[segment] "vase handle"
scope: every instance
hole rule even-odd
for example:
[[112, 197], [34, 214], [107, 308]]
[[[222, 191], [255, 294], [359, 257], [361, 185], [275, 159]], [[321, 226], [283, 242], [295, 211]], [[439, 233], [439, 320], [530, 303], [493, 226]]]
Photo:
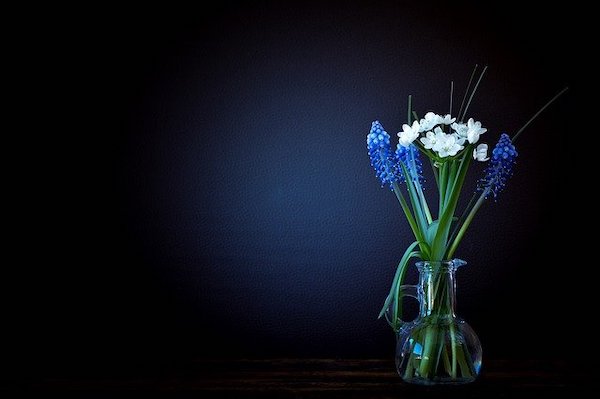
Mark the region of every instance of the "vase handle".
[[418, 294], [417, 290], [418, 286], [416, 285], [401, 285], [400, 288], [400, 295], [401, 297], [408, 296], [414, 298], [418, 300]]
[[385, 311], [385, 316], [387, 320], [390, 325], [396, 332], [405, 324], [410, 322], [397, 317], [397, 315], [394, 310], [396, 306], [400, 303], [400, 307], [402, 302], [402, 298], [407, 297], [411, 297], [419, 300], [418, 293], [418, 285], [400, 285], [398, 292], [398, 296], [395, 301], [391, 301]]
[[[418, 286], [416, 285], [401, 285], [399, 291], [400, 298], [398, 299], [401, 301], [403, 297], [411, 297], [417, 300], [418, 301], [419, 300], [418, 293]], [[400, 319], [401, 323], [404, 324], [408, 322], [404, 320]]]

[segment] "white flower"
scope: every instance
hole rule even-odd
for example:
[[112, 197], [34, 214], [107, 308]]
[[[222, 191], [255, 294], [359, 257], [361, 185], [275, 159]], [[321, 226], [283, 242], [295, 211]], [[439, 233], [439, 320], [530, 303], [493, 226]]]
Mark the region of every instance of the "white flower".
[[432, 112], [427, 112], [423, 120], [422, 118], [420, 121], [420, 132], [423, 132], [431, 130], [435, 126], [439, 124], [441, 124], [444, 119], [439, 115], [436, 114]]
[[440, 124], [449, 125], [454, 123], [456, 119], [457, 118], [452, 118], [450, 114], [447, 114], [443, 117], [440, 116]]
[[424, 137], [420, 138], [420, 140], [423, 144], [425, 149], [432, 149], [436, 142], [436, 138], [434, 133], [430, 131], [426, 133], [426, 137]]
[[473, 150], [473, 158], [478, 161], [483, 162], [487, 161], [491, 158], [487, 157], [488, 145], [484, 143], [478, 145], [476, 149]]
[[451, 128], [456, 132], [455, 136], [457, 137], [457, 142], [461, 145], [465, 144], [464, 143], [467, 139], [468, 126], [466, 124], [462, 123], [452, 123]]
[[479, 139], [479, 136], [487, 131], [487, 129], [481, 127], [481, 122], [477, 121], [476, 123], [473, 119], [474, 118], [470, 118], [468, 121], [467, 126], [468, 127], [467, 136], [468, 141], [472, 144], [476, 143]]
[[438, 152], [438, 155], [442, 158], [449, 156], [453, 156], [457, 154], [461, 150], [465, 147], [457, 143], [457, 139], [454, 135], [446, 134], [440, 130], [436, 134], [436, 142], [433, 148], [434, 151]]
[[434, 133], [430, 131], [426, 133], [426, 137], [421, 138], [420, 140], [423, 144], [425, 149], [433, 149], [438, 140], [443, 140], [445, 135], [445, 134], [439, 126], [434, 129]]
[[420, 130], [419, 122], [414, 121], [412, 126], [405, 124], [403, 126], [403, 131], [398, 133], [399, 140], [399, 144], [405, 147], [409, 147], [412, 142], [419, 136], [419, 128]]

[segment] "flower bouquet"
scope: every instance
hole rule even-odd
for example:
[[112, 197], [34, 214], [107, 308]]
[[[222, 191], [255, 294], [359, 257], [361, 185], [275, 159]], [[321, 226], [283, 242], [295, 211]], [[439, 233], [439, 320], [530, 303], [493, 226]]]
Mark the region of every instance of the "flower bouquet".
[[[367, 137], [367, 147], [371, 162], [382, 185], [390, 188], [396, 196], [415, 238], [414, 242], [408, 246], [398, 265], [390, 291], [378, 317], [384, 317], [397, 335], [396, 363], [398, 372], [405, 381], [418, 384], [463, 383], [473, 381], [478, 375], [481, 364], [481, 346], [476, 335], [466, 322], [456, 316], [454, 310], [455, 285], [454, 272], [466, 262], [453, 257], [475, 215], [488, 198], [496, 198], [504, 188], [512, 173], [518, 153], [514, 144], [521, 133], [541, 112], [568, 89], [563, 90], [542, 107], [515, 135], [501, 134], [490, 155], [488, 145], [479, 141], [488, 130], [473, 118], [468, 118], [468, 109], [487, 68], [483, 69], [474, 85], [473, 79], [477, 70], [477, 65], [473, 71], [458, 111], [453, 114], [453, 84], [451, 84], [449, 113], [443, 115], [428, 111], [421, 120], [412, 108], [412, 97], [408, 97], [407, 122], [398, 134], [398, 144], [394, 151], [391, 146], [390, 137], [379, 121], [374, 121]], [[472, 161], [488, 163], [485, 173], [478, 181], [476, 192], [463, 210], [458, 209], [460, 194]], [[427, 159], [433, 173], [437, 190], [437, 214], [430, 206], [424, 193], [423, 158]], [[412, 296], [420, 300], [419, 316], [412, 322], [402, 321], [402, 296]], [[408, 262], [414, 258], [418, 259], [419, 284], [415, 286], [403, 284]]]

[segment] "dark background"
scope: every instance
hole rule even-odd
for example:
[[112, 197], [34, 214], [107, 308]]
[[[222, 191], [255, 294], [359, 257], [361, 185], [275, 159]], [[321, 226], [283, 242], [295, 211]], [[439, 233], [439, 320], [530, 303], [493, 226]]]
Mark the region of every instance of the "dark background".
[[[587, 68], [573, 48], [587, 39], [586, 10], [574, 5], [525, 10], [512, 3], [489, 5], [454, 3], [444, 6], [412, 2], [298, 3], [257, 2], [249, 6], [227, 1], [203, 9], [85, 10], [72, 19], [50, 19], [34, 39], [41, 72], [31, 79], [40, 82], [34, 96], [50, 118], [31, 117], [32, 123], [44, 121], [46, 129], [30, 129], [29, 180], [22, 185], [28, 194], [19, 237], [27, 241], [9, 268], [17, 273], [6, 281], [6, 313], [14, 336], [4, 342], [14, 356], [11, 371], [45, 374], [129, 371], [175, 363], [197, 357], [393, 357], [394, 338], [386, 323], [376, 318], [390, 285], [398, 261], [412, 238], [394, 195], [379, 186], [366, 154], [365, 137], [373, 120], [379, 119], [393, 138], [404, 122], [408, 93], [420, 115], [430, 110], [447, 113], [450, 81], [456, 82], [455, 103], [459, 103], [474, 64], [490, 66], [468, 113], [489, 128], [482, 141], [493, 145], [501, 132], [513, 133], [543, 104], [566, 85], [572, 89], [526, 131], [516, 143], [520, 154], [514, 177], [496, 204], [491, 200], [481, 210], [457, 254], [470, 264], [458, 272], [458, 312], [479, 334], [486, 358], [577, 358], [592, 331], [577, 322], [587, 313], [581, 304], [592, 299], [590, 291], [572, 292], [577, 272], [577, 239], [569, 232], [581, 215], [573, 214], [572, 177], [583, 173], [576, 163], [575, 136], [583, 126], [578, 121]], [[473, 166], [465, 190], [467, 199], [483, 166]]]

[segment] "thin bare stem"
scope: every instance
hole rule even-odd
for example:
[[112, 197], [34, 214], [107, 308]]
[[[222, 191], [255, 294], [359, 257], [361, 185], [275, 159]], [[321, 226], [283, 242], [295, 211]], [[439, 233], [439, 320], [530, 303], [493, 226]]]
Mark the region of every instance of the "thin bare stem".
[[450, 99], [449, 114], [452, 115], [453, 97], [454, 88], [454, 84], [452, 80], [451, 82], [450, 97]]
[[569, 89], [570, 88], [566, 87], [557, 94], [550, 100], [523, 125], [512, 138], [511, 140], [514, 144], [515, 141], [521, 133], [532, 121], [538, 116], [550, 105]]
[[483, 77], [488, 67], [489, 66], [485, 66], [474, 88], [468, 101], [462, 116], [461, 120], [464, 120], [464, 118], [466, 114], [472, 100]]
[[463, 109], [464, 104], [468, 95], [470, 87], [476, 71], [478, 67], [478, 64], [476, 64], [473, 70], [471, 75], [461, 103], [458, 114], [457, 115], [457, 120], [460, 121], [460, 115]]

